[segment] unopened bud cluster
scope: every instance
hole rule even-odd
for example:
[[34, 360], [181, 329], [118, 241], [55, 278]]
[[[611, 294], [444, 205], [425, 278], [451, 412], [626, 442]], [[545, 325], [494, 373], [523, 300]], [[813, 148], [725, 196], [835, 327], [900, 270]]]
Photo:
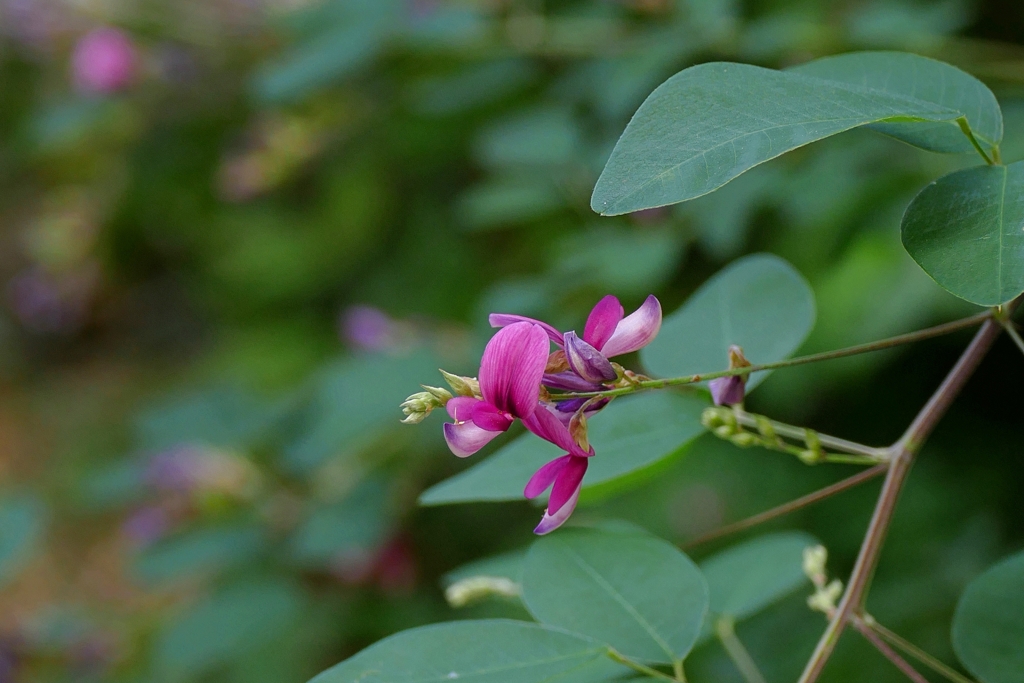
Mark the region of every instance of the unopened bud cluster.
[[518, 597], [521, 593], [520, 585], [505, 577], [475, 576], [455, 582], [446, 589], [445, 598], [452, 607], [460, 608], [488, 597], [495, 596], [509, 598]]
[[475, 378], [459, 376], [440, 369], [441, 374], [453, 391], [438, 387], [421, 385], [424, 391], [410, 395], [400, 406], [406, 417], [400, 421], [405, 424], [417, 424], [421, 422], [436, 408], [443, 408], [454, 395], [480, 397], [479, 381]]
[[815, 587], [815, 591], [807, 600], [808, 605], [812, 610], [821, 612], [831, 617], [843, 592], [843, 583], [836, 578], [829, 583], [826, 569], [827, 555], [827, 549], [822, 545], [805, 548], [803, 555], [803, 570], [805, 574]]
[[816, 464], [823, 461], [826, 457], [817, 433], [812, 430], [804, 430], [804, 448], [788, 443], [777, 434], [771, 420], [762, 415], [746, 414], [755, 423], [757, 431], [748, 430], [737, 418], [736, 409], [726, 406], [715, 406], [703, 410], [701, 421], [706, 428], [721, 439], [727, 440], [740, 447], [759, 446], [773, 450], [789, 453], [797, 457], [806, 464]]

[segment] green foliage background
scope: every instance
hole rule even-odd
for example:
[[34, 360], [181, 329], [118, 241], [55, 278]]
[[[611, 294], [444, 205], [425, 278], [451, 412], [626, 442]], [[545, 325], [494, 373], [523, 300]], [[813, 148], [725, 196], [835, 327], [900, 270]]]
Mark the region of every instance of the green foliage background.
[[[974, 311], [933, 283], [900, 247], [899, 216], [922, 184], [977, 161], [973, 156], [936, 156], [864, 130], [842, 134], [754, 169], [719, 191], [676, 207], [602, 219], [588, 208], [594, 182], [630, 115], [654, 87], [685, 66], [715, 59], [782, 67], [852, 49], [906, 49], [950, 62], [983, 79], [998, 95], [1006, 117], [1005, 161], [1024, 158], [1024, 17], [1014, 2], [635, 0], [631, 1], [333, 0], [318, 2], [35, 3], [9, 0], [0, 5], [0, 275], [5, 285], [0, 331], [0, 681], [300, 682], [385, 635], [418, 625], [471, 616], [527, 616], [512, 602], [453, 611], [442, 599], [440, 576], [469, 561], [525, 546], [541, 511], [524, 501], [420, 508], [418, 494], [466, 467], [444, 448], [438, 415], [416, 428], [399, 425], [397, 404], [421, 383], [438, 384], [437, 367], [470, 373], [488, 334], [486, 313], [513, 310], [572, 328], [601, 294], [615, 293], [633, 308], [653, 291], [671, 312], [706, 278], [742, 254], [767, 250], [790, 260], [810, 281], [817, 300], [817, 324], [801, 351], [809, 353], [880, 338]], [[868, 606], [881, 622], [952, 663], [949, 622], [963, 585], [997, 559], [1024, 545], [1019, 426], [1024, 365], [1016, 349], [1002, 339], [923, 453], [899, 508]], [[777, 453], [741, 450], [704, 436], [689, 448], [621, 486], [596, 490], [575, 515], [582, 521], [625, 519], [678, 543], [838, 479], [849, 470], [832, 464], [809, 468]], [[751, 398], [751, 409], [864, 442], [883, 444], [898, 436], [966, 341], [961, 335], [899, 350], [775, 372]], [[796, 594], [737, 628], [769, 680], [794, 680], [824, 624]], [[143, 60], [135, 85], [114, 97], [76, 95], [68, 76], [69, 54], [82, 32], [108, 22], [130, 33]], [[830, 547], [832, 572], [848, 572], [874, 499], [872, 484], [773, 523], [771, 529], [805, 529]], [[826, 681], [896, 681], [899, 673], [854, 635], [848, 635], [827, 670]], [[186, 444], [216, 466], [189, 492], [156, 488], [146, 473], [160, 457]], [[700, 645], [687, 666], [692, 681], [740, 680], [717, 644]], [[368, 349], [351, 335], [353, 310], [379, 308], [391, 319]], [[30, 294], [53, 302], [42, 317], [25, 303]], [[734, 540], [691, 551], [696, 561]]]

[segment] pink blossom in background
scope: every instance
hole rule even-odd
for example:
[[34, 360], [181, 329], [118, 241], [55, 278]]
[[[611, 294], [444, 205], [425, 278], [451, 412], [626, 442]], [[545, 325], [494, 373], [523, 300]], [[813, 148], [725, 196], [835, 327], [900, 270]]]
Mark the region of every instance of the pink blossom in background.
[[81, 38], [75, 48], [72, 58], [72, 72], [75, 85], [81, 92], [89, 94], [110, 94], [124, 89], [134, 81], [138, 64], [138, 54], [133, 42], [126, 34], [115, 28], [103, 27], [92, 31]]

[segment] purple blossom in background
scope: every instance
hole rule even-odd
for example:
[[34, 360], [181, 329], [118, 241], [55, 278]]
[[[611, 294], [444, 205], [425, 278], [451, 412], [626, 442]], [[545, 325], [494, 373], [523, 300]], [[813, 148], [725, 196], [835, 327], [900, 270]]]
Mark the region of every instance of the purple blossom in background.
[[154, 455], [148, 464], [145, 476], [146, 483], [156, 490], [182, 492], [190, 492], [201, 483], [204, 466], [204, 456], [200, 449], [190, 445], [182, 445]]
[[171, 526], [171, 520], [166, 510], [157, 506], [149, 506], [137, 510], [123, 522], [121, 529], [123, 534], [129, 538], [132, 542], [138, 545], [147, 545], [164, 536]]
[[520, 322], [509, 325], [494, 335], [485, 348], [481, 361], [479, 384], [482, 398], [460, 396], [447, 400], [446, 409], [455, 422], [444, 424], [444, 435], [450, 449], [457, 457], [468, 457], [511, 426], [516, 417], [527, 421], [538, 408], [541, 381], [549, 354], [549, 343], [543, 327], [532, 323]]
[[50, 333], [73, 332], [82, 326], [86, 316], [89, 302], [96, 286], [96, 277], [88, 272], [73, 274], [59, 279], [38, 268], [28, 268], [17, 275], [8, 283], [7, 294], [13, 311], [21, 323], [28, 329], [37, 333]]
[[383, 311], [375, 307], [359, 305], [348, 308], [342, 315], [340, 323], [340, 329], [343, 339], [357, 349], [370, 351], [380, 351], [394, 349], [399, 343], [400, 332], [397, 323]]
[[73, 52], [71, 65], [74, 84], [79, 91], [88, 94], [111, 94], [124, 89], [134, 81], [138, 65], [138, 55], [134, 44], [126, 34], [112, 27], [105, 27], [91, 31], [80, 39]]

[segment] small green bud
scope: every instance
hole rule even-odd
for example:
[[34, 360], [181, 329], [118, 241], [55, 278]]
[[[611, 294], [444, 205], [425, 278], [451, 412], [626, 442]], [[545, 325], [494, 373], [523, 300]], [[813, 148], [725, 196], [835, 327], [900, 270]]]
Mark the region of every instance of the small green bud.
[[826, 575], [827, 549], [821, 545], [806, 547], [803, 552], [803, 572], [816, 586], [821, 587], [825, 585]]
[[801, 450], [796, 456], [805, 464], [812, 465], [818, 464], [824, 460], [824, 454], [819, 451], [809, 450]]
[[761, 435], [767, 439], [772, 440], [776, 440], [777, 436], [775, 432], [774, 428], [769, 419], [761, 415], [757, 415], [755, 418], [758, 430]]
[[439, 387], [433, 387], [425, 385], [420, 385], [440, 402], [442, 406], [446, 404], [448, 400], [453, 398], [452, 394], [448, 391]]
[[521, 592], [520, 585], [505, 577], [475, 576], [458, 581], [449, 586], [445, 592], [445, 598], [452, 607], [459, 608], [493, 595], [502, 597], [513, 598], [520, 596]]
[[701, 418], [701, 422], [704, 427], [710, 430], [712, 430], [722, 425], [721, 419], [716, 408], [706, 408], [702, 413]]
[[731, 442], [737, 446], [746, 448], [754, 445], [759, 441], [752, 433], [740, 431], [731, 437]]
[[400, 406], [405, 417], [401, 422], [405, 424], [417, 424], [423, 421], [430, 413], [434, 408], [443, 407], [444, 403], [435, 394], [430, 391], [422, 391], [409, 396]]
[[480, 389], [478, 380], [476, 378], [460, 376], [452, 374], [440, 369], [439, 371], [445, 380], [451, 387], [455, 394], [460, 396], [481, 397]]
[[731, 438], [735, 434], [735, 430], [732, 426], [726, 425], [722, 425], [713, 429], [713, 433], [720, 438], [727, 439]]
[[843, 589], [843, 585], [841, 581], [837, 579], [825, 586], [820, 588], [812, 595], [807, 600], [808, 606], [813, 610], [822, 612], [826, 614], [830, 614], [834, 612], [836, 608], [836, 604], [842, 595]]

